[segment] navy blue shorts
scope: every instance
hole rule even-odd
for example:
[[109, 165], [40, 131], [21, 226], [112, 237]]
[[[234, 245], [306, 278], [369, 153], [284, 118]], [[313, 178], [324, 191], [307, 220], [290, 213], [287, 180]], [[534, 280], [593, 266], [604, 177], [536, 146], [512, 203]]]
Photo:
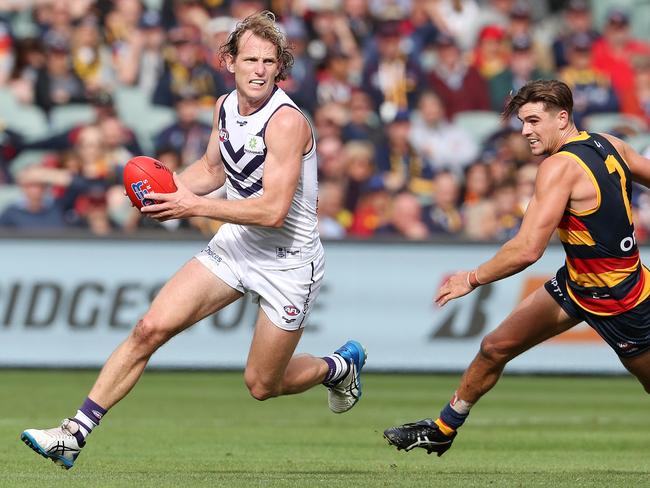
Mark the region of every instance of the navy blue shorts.
[[618, 315], [606, 316], [596, 315], [588, 312], [575, 303], [566, 291], [567, 273], [566, 267], [561, 267], [555, 277], [544, 284], [545, 288], [548, 292], [569, 316], [584, 321], [596, 331], [614, 350], [621, 357], [633, 357], [650, 349], [650, 299], [646, 300], [632, 309]]

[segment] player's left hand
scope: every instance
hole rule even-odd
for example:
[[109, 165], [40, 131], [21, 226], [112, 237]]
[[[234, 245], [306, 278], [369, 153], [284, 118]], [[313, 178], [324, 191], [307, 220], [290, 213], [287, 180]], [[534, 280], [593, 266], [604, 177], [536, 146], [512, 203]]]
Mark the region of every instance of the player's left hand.
[[152, 218], [162, 222], [168, 220], [195, 216], [194, 210], [200, 198], [189, 190], [181, 181], [177, 174], [174, 171], [173, 178], [177, 188], [177, 191], [173, 193], [148, 193], [145, 198], [155, 201], [155, 204], [144, 206], [141, 208], [141, 212]]
[[475, 289], [471, 286], [468, 279], [468, 271], [459, 271], [446, 280], [440, 288], [434, 300], [437, 305], [441, 307], [451, 300], [466, 295]]

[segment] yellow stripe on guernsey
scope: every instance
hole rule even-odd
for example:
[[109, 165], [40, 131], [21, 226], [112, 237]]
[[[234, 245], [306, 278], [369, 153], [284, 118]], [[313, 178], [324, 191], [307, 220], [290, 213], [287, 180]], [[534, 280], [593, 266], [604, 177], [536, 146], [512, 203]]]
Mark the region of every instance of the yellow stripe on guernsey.
[[[601, 194], [599, 185], [594, 175], [590, 169], [579, 156], [567, 151], [561, 151], [556, 154], [561, 154], [572, 158], [581, 166], [590, 178], [596, 191], [596, 204], [593, 208], [582, 211], [578, 211], [568, 208], [569, 212], [575, 215], [580, 216], [588, 215], [597, 211], [601, 203]], [[581, 140], [589, 138], [588, 133], [582, 132], [581, 136], [571, 139], [571, 141], [577, 140]], [[586, 135], [586, 137], [582, 137], [582, 133]]]
[[630, 267], [601, 273], [578, 273], [570, 264], [568, 259], [566, 265], [571, 281], [583, 287], [606, 287], [613, 288], [635, 271], [640, 263], [640, 260], [637, 260], [636, 264]]
[[594, 246], [595, 242], [591, 234], [587, 231], [572, 231], [564, 229], [558, 229], [558, 235], [562, 243], [566, 243], [572, 245], [583, 245]]

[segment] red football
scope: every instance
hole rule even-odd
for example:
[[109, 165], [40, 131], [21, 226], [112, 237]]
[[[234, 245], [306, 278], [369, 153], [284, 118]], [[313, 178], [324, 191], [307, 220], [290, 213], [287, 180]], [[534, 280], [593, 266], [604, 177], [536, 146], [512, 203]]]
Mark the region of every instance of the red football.
[[162, 193], [171, 193], [176, 192], [177, 188], [173, 180], [172, 172], [161, 162], [153, 158], [145, 156], [138, 156], [129, 160], [124, 168], [123, 179], [124, 185], [127, 195], [135, 207], [139, 209], [144, 206], [154, 204], [152, 200], [146, 198], [146, 194], [151, 192]]

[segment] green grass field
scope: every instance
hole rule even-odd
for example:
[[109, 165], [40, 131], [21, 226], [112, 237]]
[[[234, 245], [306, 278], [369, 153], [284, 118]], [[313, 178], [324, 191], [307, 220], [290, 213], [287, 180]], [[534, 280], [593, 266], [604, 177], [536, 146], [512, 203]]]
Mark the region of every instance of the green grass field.
[[457, 376], [395, 375], [366, 374], [363, 400], [351, 411], [342, 415], [331, 414], [326, 405], [326, 391], [320, 386], [302, 395], [257, 402], [248, 396], [241, 373], [197, 372], [147, 372], [129, 397], [113, 409], [93, 435], [71, 471], [66, 471], [34, 453], [18, 439], [22, 429], [53, 427], [62, 418], [73, 414], [93, 382], [97, 372], [23, 371], [0, 371], [0, 487], [187, 487], [204, 486], [243, 487], [383, 487], [637, 487], [650, 486], [650, 399], [632, 377], [578, 378], [506, 376], [477, 406], [452, 447], [441, 459], [424, 451], [398, 452], [386, 444], [381, 432], [388, 426], [435, 415], [454, 390]]

